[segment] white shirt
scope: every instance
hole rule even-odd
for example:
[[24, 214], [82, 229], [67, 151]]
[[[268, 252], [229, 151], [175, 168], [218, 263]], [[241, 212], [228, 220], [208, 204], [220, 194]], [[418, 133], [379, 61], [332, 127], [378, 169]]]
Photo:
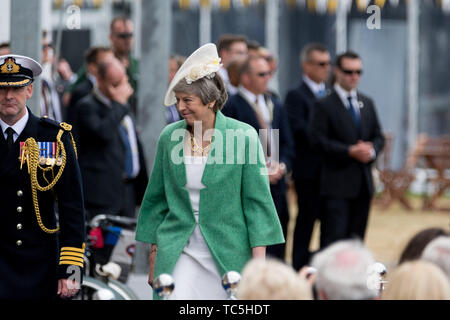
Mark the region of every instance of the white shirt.
[[334, 88], [344, 105], [349, 110], [350, 106], [348, 102], [348, 96], [351, 96], [352, 103], [355, 108], [356, 111], [359, 115], [359, 103], [357, 97], [357, 90], [355, 89], [351, 90], [350, 92], [344, 89], [337, 83], [335, 83]]
[[322, 91], [326, 92], [326, 87], [324, 82], [318, 83], [317, 83], [310, 79], [307, 75], [303, 75], [303, 80], [314, 94], [317, 97], [319, 97], [319, 92]]
[[24, 129], [26, 125], [29, 118], [29, 114], [27, 108], [25, 108], [26, 113], [25, 114], [22, 118], [13, 125], [11, 126], [5, 123], [5, 122], [0, 119], [0, 124], [5, 140], [7, 139], [7, 133], [4, 131], [9, 127], [11, 127], [14, 131], [13, 138], [14, 142], [15, 142]]
[[263, 94], [256, 95], [245, 88], [241, 85], [238, 87], [248, 100], [254, 103], [258, 100], [258, 106], [262, 116], [268, 127], [270, 128], [271, 126], [270, 114]]

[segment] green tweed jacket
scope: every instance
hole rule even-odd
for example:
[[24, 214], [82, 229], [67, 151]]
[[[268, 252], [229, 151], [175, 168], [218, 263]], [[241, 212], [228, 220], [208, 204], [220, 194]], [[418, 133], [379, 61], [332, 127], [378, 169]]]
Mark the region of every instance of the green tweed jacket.
[[[256, 130], [245, 123], [226, 117], [218, 110], [216, 117], [215, 127], [210, 154], [201, 181], [206, 187], [200, 191], [199, 216], [199, 226], [221, 275], [232, 270], [241, 272], [245, 264], [252, 256], [252, 247], [284, 243], [283, 233], [270, 192], [268, 177], [261, 146]], [[159, 138], [154, 165], [141, 207], [137, 226], [136, 241], [158, 244], [154, 274], [155, 278], [162, 273], [172, 273], [176, 263], [195, 227], [195, 218], [186, 184], [186, 173], [183, 158], [183, 139], [187, 123], [183, 119], [165, 127]], [[232, 135], [240, 134], [239, 139]]]

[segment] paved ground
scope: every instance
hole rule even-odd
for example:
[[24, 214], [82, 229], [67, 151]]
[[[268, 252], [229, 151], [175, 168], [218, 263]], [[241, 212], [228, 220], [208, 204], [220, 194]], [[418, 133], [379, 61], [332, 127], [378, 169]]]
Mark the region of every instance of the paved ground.
[[130, 274], [128, 280], [127, 284], [138, 296], [141, 300], [152, 300], [152, 288], [148, 285], [147, 281], [148, 279], [148, 275], [146, 274]]

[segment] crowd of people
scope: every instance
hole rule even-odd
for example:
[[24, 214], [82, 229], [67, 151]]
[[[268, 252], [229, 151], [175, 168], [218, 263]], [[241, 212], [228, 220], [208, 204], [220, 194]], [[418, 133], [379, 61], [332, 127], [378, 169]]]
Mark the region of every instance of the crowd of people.
[[[75, 73], [63, 58], [55, 65], [53, 49], [45, 32], [42, 38], [42, 60], [40, 65], [28, 58], [11, 55], [7, 45], [0, 46], [3, 53], [0, 88], [1, 148], [6, 148], [0, 161], [16, 161], [15, 152], [23, 159], [14, 164], [18, 172], [27, 161], [33, 188], [43, 191], [33, 174], [47, 165], [53, 170], [59, 153], [48, 146], [40, 148], [41, 166], [31, 167], [32, 148], [22, 142], [20, 122], [24, 119], [35, 119], [24, 103], [31, 97], [34, 77], [41, 76], [42, 84], [41, 112], [44, 125], [60, 127], [70, 134], [70, 138], [50, 137], [50, 133], [36, 137], [44, 141], [56, 141], [65, 145], [67, 165], [57, 192], [60, 231], [65, 247], [76, 258], [67, 258], [67, 253], [61, 252], [63, 264], [83, 267], [80, 257], [84, 252], [84, 223], [96, 215], [107, 214], [138, 218], [136, 239], [150, 244], [148, 284], [161, 273], [172, 274], [177, 285], [171, 299], [226, 299], [220, 276], [231, 270], [242, 271], [238, 299], [353, 300], [382, 299], [450, 299], [450, 252], [448, 231], [440, 229], [426, 229], [412, 239], [401, 255], [398, 267], [388, 273], [388, 283], [385, 287], [376, 272], [377, 286], [372, 286], [370, 271], [376, 262], [364, 242], [373, 191], [372, 166], [383, 149], [384, 139], [373, 100], [357, 89], [364, 69], [362, 58], [355, 52], [349, 51], [339, 54], [333, 64], [327, 47], [318, 43], [307, 44], [298, 55], [302, 74], [284, 98], [269, 85], [279, 63], [273, 53], [244, 35], [222, 35], [216, 44], [203, 45], [188, 57], [173, 54], [168, 61], [168, 88], [164, 99], [167, 125], [160, 134], [153, 167], [149, 178], [139, 131], [136, 125], [139, 64], [132, 54], [133, 24], [128, 17], [115, 17], [110, 24], [110, 47], [95, 46], [86, 50], [84, 66]], [[298, 212], [293, 233], [292, 267], [287, 264], [285, 240], [290, 216], [287, 194], [290, 187], [296, 191]], [[41, 277], [49, 282], [47, 296], [71, 297], [78, 291], [62, 281], [55, 291], [50, 279], [57, 274], [46, 274]], [[43, 225], [56, 226], [51, 198], [41, 211], [47, 216], [38, 225], [45, 233], [56, 233]], [[9, 281], [5, 291], [0, 290], [0, 297], [22, 296], [32, 282], [19, 286]], [[19, 223], [11, 221], [11, 238], [19, 238], [24, 226], [39, 234], [36, 222]], [[309, 252], [314, 223], [320, 220], [320, 248], [318, 252]], [[14, 265], [32, 255], [31, 251], [10, 261], [0, 260], [0, 270], [6, 275]], [[33, 210], [39, 220], [38, 199], [27, 194], [27, 204], [10, 210]], [[24, 236], [8, 249], [29, 248]], [[16, 193], [20, 198], [30, 182], [18, 173], [25, 184]], [[17, 101], [17, 112], [11, 112], [11, 101]], [[27, 298], [39, 295], [39, 291], [28, 291]], [[12, 273], [19, 279], [25, 273], [20, 270]], [[67, 279], [67, 273], [63, 277], [57, 269], [58, 279]], [[3, 179], [1, 189], [8, 188]], [[244, 142], [235, 147], [235, 140]], [[229, 138], [229, 130], [236, 136]], [[253, 153], [258, 155], [252, 163]]]

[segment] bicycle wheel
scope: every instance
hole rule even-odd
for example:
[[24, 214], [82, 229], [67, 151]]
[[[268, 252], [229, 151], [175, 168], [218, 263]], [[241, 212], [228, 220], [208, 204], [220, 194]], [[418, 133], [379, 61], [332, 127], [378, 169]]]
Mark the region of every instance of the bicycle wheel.
[[[95, 300], [102, 299], [102, 297], [107, 297], [107, 300], [125, 300], [117, 291], [101, 281], [96, 279], [89, 276], [84, 276], [83, 282], [81, 285], [80, 291], [78, 293], [72, 300]], [[99, 293], [103, 293], [100, 296]]]
[[116, 280], [110, 279], [109, 278], [108, 283], [109, 288], [113, 289], [117, 295], [121, 296], [122, 299], [127, 300], [140, 300], [140, 298], [133, 291], [133, 290], [124, 284]]

